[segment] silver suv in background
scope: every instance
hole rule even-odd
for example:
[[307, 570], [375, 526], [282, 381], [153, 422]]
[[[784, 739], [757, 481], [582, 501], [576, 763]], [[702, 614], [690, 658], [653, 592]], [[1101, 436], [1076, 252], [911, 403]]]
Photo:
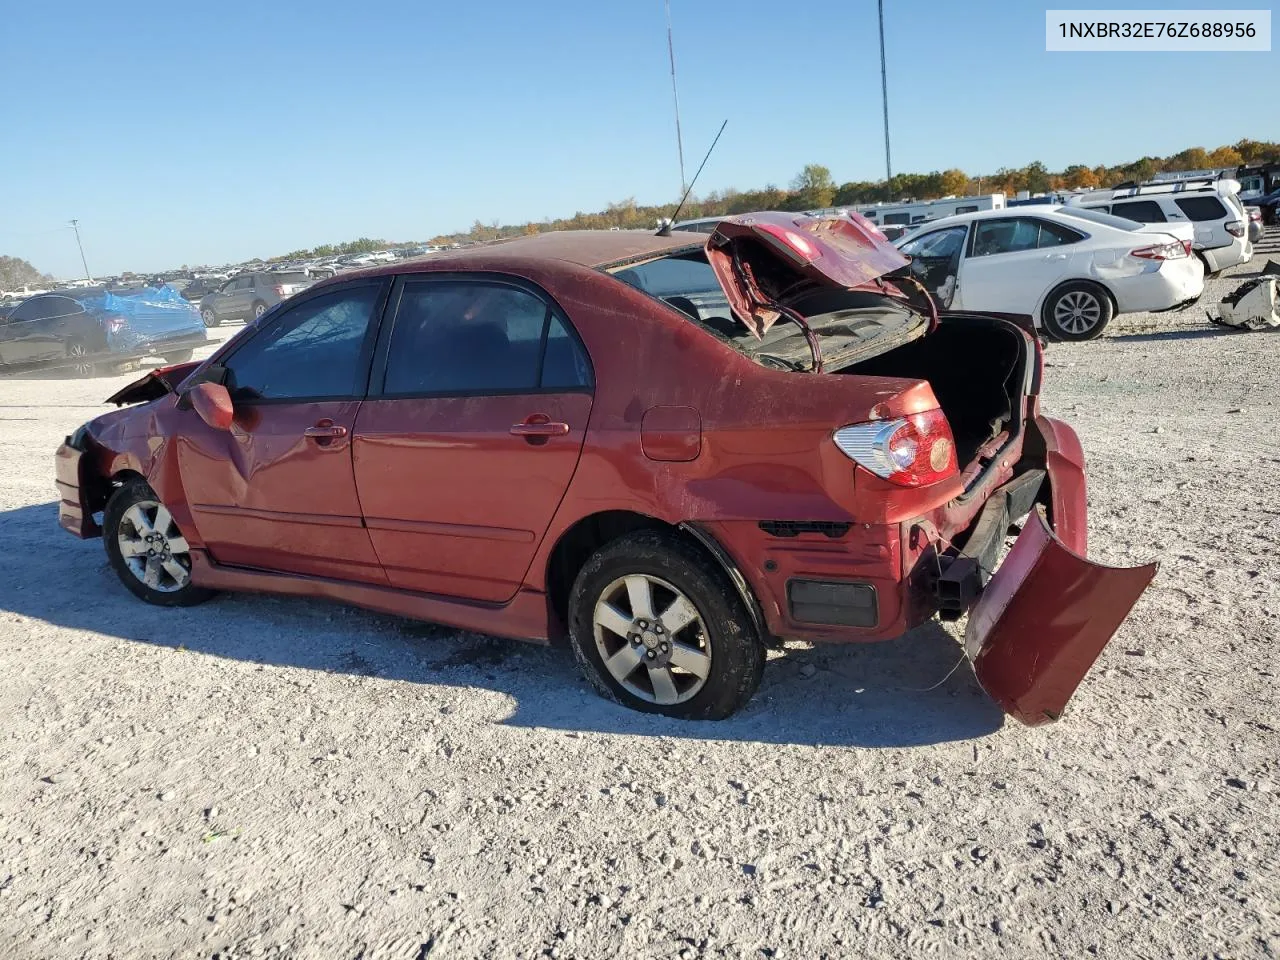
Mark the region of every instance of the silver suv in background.
[[228, 320], [247, 320], [259, 317], [273, 306], [314, 284], [315, 279], [304, 271], [290, 271], [242, 273], [226, 281], [217, 290], [202, 297], [199, 304], [200, 313], [206, 327], [215, 327]]
[[1173, 223], [1190, 223], [1194, 229], [1193, 249], [1204, 264], [1207, 275], [1250, 261], [1254, 252], [1249, 235], [1249, 219], [1238, 196], [1240, 185], [1236, 180], [1218, 179], [1151, 183], [1090, 192], [1068, 198], [1067, 207], [1076, 205], [1147, 224]]

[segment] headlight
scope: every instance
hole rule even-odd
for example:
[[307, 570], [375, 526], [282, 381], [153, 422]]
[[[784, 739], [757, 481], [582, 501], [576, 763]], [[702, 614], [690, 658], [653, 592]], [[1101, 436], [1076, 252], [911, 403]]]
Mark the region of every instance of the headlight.
[[74, 449], [82, 451], [86, 450], [86, 441], [88, 436], [87, 423], [78, 427], [74, 433], [66, 438], [67, 444]]

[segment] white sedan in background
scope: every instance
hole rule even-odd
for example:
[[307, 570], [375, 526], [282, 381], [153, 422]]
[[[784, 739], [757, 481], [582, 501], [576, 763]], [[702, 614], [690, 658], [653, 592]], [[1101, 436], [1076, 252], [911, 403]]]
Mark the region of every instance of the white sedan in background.
[[1113, 316], [1121, 313], [1169, 310], [1195, 301], [1204, 291], [1204, 267], [1192, 253], [1193, 232], [1188, 224], [1143, 224], [1085, 208], [1042, 206], [966, 213], [926, 223], [897, 242], [898, 249], [912, 257], [912, 271], [943, 309], [1012, 313], [1032, 316], [1049, 336], [1062, 340], [1088, 340], [1100, 335]]

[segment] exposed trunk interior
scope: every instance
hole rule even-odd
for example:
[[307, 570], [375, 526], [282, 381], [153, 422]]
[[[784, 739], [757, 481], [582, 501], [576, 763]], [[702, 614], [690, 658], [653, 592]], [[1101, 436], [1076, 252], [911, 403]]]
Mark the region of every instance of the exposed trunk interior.
[[1025, 381], [1028, 346], [1020, 332], [1006, 321], [985, 317], [945, 316], [935, 332], [871, 358], [840, 369], [838, 373], [868, 376], [907, 377], [927, 380], [951, 426], [957, 446], [957, 457], [967, 483], [980, 470], [982, 462], [1003, 446], [1003, 440], [1021, 428], [1014, 418]]

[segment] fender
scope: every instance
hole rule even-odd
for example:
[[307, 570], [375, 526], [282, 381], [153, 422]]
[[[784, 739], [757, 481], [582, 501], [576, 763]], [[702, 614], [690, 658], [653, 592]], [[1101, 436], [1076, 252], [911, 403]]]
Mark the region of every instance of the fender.
[[1034, 422], [1044, 444], [1044, 457], [1050, 492], [1049, 517], [1054, 534], [1072, 551], [1082, 557], [1087, 556], [1087, 496], [1084, 452], [1078, 436], [1072, 427], [1064, 422], [1047, 416], [1037, 416]]

